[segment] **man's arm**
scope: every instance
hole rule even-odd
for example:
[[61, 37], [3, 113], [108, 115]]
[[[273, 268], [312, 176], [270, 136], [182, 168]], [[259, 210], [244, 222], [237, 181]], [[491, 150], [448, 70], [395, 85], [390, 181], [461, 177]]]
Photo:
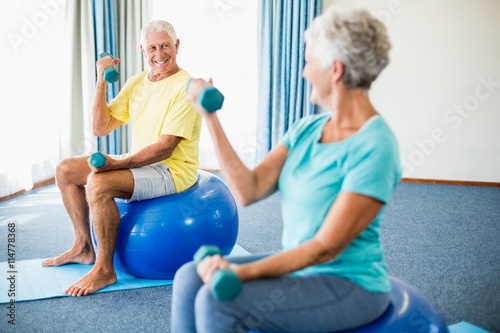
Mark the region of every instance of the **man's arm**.
[[171, 135], [165, 135], [161, 135], [157, 143], [151, 145], [146, 147], [134, 154], [124, 159], [118, 160], [113, 159], [108, 156], [106, 160], [106, 164], [101, 168], [93, 170], [96, 172], [102, 172], [114, 170], [138, 168], [158, 162], [170, 158], [174, 150], [183, 138]]
[[97, 136], [103, 136], [107, 135], [124, 123], [112, 117], [108, 106], [106, 102], [106, 88], [108, 83], [104, 80], [103, 73], [105, 68], [118, 64], [119, 59], [113, 60], [110, 56], [99, 59], [96, 64], [98, 76], [95, 93], [92, 105], [92, 113], [93, 117], [92, 120], [93, 134]]

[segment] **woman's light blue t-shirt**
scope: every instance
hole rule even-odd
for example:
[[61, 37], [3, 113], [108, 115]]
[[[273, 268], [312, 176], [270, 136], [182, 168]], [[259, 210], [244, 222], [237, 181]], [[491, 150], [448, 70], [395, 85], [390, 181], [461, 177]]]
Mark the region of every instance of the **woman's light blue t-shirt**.
[[[352, 136], [342, 141], [331, 143], [319, 143], [323, 128], [332, 115], [328, 113], [319, 115], [308, 116], [296, 122], [283, 138], [282, 142], [289, 150], [288, 156], [281, 172], [278, 184], [281, 196], [284, 228], [283, 232], [282, 245], [284, 250], [291, 249], [312, 238], [321, 226], [331, 206], [340, 192], [350, 192], [372, 197], [385, 203], [390, 199], [401, 177], [401, 170], [397, 142], [392, 132], [380, 115], [372, 117]], [[315, 274], [330, 274], [348, 279], [357, 283], [367, 290], [375, 292], [386, 292], [391, 290], [387, 269], [383, 256], [383, 250], [380, 240], [380, 223], [384, 209], [382, 209], [374, 220], [342, 253], [333, 260], [320, 265], [310, 266], [296, 273], [300, 275]]]

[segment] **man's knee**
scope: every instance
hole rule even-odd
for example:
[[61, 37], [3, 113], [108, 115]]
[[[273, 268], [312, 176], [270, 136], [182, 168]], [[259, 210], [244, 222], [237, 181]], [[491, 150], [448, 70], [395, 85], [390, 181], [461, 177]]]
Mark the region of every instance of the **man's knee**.
[[87, 185], [86, 189], [87, 197], [89, 203], [96, 201], [102, 200], [102, 196], [107, 192], [109, 184], [106, 180], [106, 173], [89, 173], [87, 180]]
[[68, 175], [70, 170], [71, 170], [70, 165], [70, 160], [68, 159], [66, 159], [62, 161], [57, 165], [55, 175], [56, 181], [59, 183], [64, 181], [66, 180]]
[[80, 158], [68, 158], [63, 160], [57, 165], [55, 173], [55, 179], [58, 184], [79, 184], [88, 177], [86, 173], [90, 172], [90, 169], [89, 169], [85, 168], [84, 161]]

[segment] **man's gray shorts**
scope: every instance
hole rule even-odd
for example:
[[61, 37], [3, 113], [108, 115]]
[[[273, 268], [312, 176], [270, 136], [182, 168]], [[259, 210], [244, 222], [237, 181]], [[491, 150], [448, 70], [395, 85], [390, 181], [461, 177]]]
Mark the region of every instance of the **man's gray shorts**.
[[[172, 174], [167, 166], [161, 163], [156, 163], [143, 167], [130, 169], [133, 175], [134, 181], [134, 190], [131, 198], [123, 201], [129, 202], [134, 201], [145, 200], [176, 193], [175, 185]], [[129, 154], [125, 154], [123, 155], [111, 155], [112, 158], [119, 159], [123, 159], [129, 156]]]

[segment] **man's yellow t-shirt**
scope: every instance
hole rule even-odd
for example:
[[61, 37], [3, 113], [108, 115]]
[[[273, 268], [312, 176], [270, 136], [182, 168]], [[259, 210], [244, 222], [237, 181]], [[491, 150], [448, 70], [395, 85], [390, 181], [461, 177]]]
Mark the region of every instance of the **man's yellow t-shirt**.
[[191, 77], [186, 71], [182, 70], [171, 76], [158, 82], [153, 82], [148, 79], [148, 72], [142, 72], [130, 78], [125, 84], [118, 95], [109, 103], [109, 108], [113, 117], [126, 124], [130, 119], [132, 126], [132, 144], [131, 153], [134, 154], [146, 147], [157, 142], [161, 135], [167, 134], [175, 136], [183, 137], [169, 158], [160, 162], [168, 166], [172, 174], [177, 192], [181, 192], [193, 185], [197, 181], [199, 162], [199, 143], [201, 127], [201, 117], [185, 97], [185, 87]]

